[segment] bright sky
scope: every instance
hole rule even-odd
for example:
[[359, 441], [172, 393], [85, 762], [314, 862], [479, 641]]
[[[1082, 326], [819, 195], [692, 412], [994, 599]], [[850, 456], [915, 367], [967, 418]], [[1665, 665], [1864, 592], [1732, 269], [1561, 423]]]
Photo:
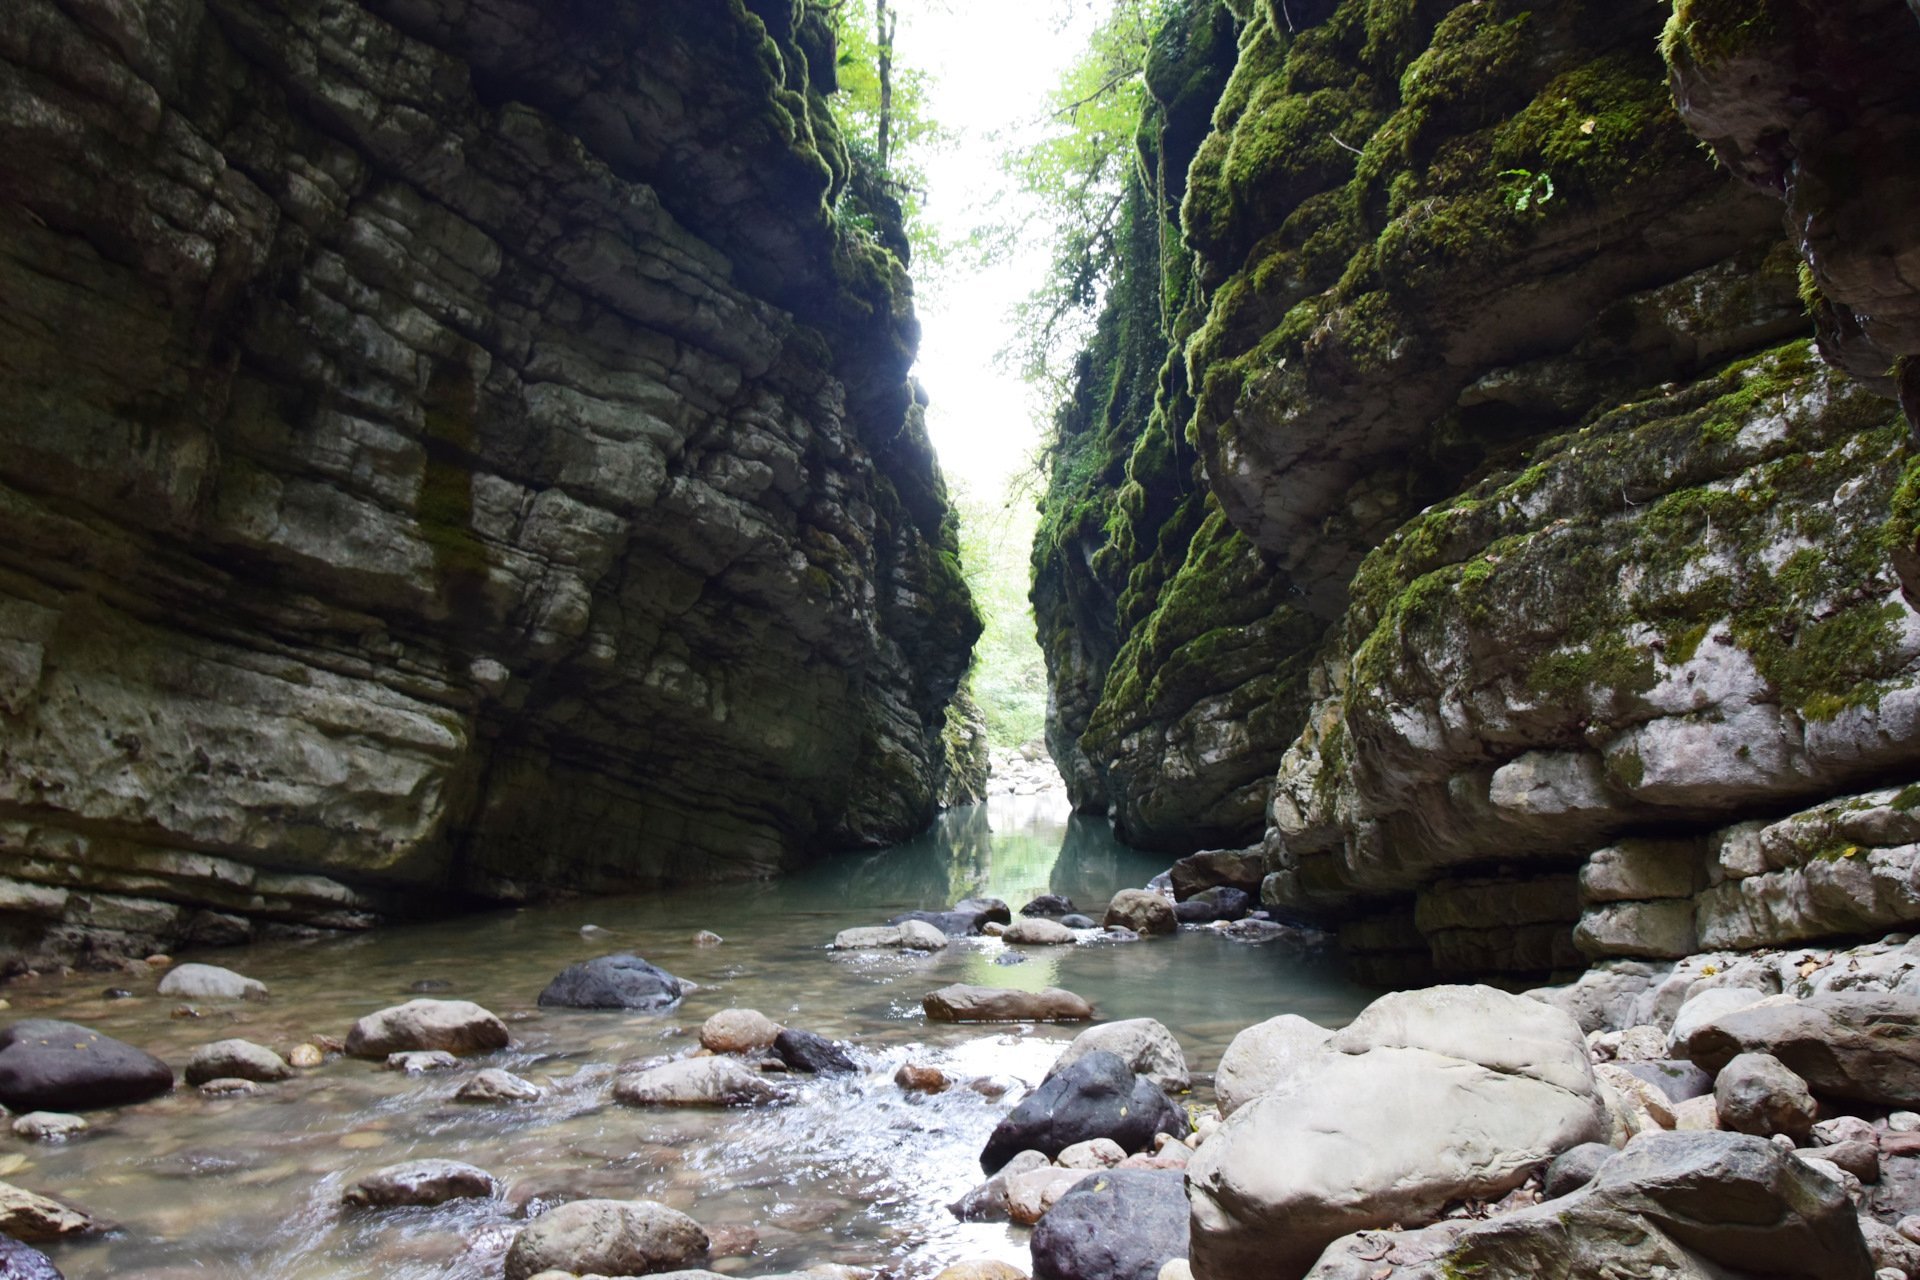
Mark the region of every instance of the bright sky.
[[[951, 148], [927, 158], [926, 211], [954, 242], [989, 214], [996, 201], [1012, 200], [997, 161], [1007, 142], [991, 135], [1018, 131], [1041, 117], [1044, 96], [1084, 42], [1092, 6], [1071, 0], [898, 0], [901, 19], [895, 47], [898, 61], [930, 72], [929, 113], [957, 135]], [[924, 329], [916, 371], [932, 398], [928, 424], [945, 473], [977, 494], [997, 493], [1040, 446], [1047, 413], [1015, 375], [996, 367], [995, 356], [1012, 338], [1011, 309], [1032, 290], [1049, 264], [1036, 243], [1012, 261], [986, 271], [959, 262], [938, 273], [916, 266], [917, 308]]]

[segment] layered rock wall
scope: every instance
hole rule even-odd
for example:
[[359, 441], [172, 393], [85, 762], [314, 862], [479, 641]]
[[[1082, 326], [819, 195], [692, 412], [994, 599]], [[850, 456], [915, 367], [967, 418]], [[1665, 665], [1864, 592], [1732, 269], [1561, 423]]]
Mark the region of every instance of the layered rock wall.
[[20, 0], [0, 27], [0, 287], [7, 299], [0, 352], [0, 921], [12, 950], [243, 937], [262, 920], [345, 925], [459, 901], [772, 872], [817, 849], [898, 839], [930, 818], [941, 771], [940, 729], [979, 625], [959, 574], [947, 504], [907, 372], [916, 336], [904, 266], [849, 210], [850, 165], [824, 100], [833, 87], [831, 33], [797, 2], [546, 6], [521, 0], [161, 0], [138, 6]]
[[[1130, 838], [1166, 847], [1261, 843], [1271, 907], [1344, 924], [1347, 947], [1375, 975], [1553, 971], [1598, 955], [1656, 956], [1881, 929], [1918, 918], [1893, 882], [1916, 867], [1896, 821], [1844, 844], [1771, 836], [1765, 865], [1741, 858], [1755, 824], [1825, 829], [1828, 807], [1879, 814], [1920, 768], [1920, 619], [1909, 602], [1914, 548], [1908, 426], [1892, 398], [1909, 381], [1913, 138], [1920, 32], [1909, 5], [1877, 5], [1864, 25], [1806, 4], [1366, 3], [1245, 4], [1233, 67], [1187, 177], [1181, 220], [1192, 266], [1192, 325], [1169, 336], [1188, 413], [1163, 430], [1196, 451], [1197, 522], [1162, 590], [1114, 613], [1115, 657], [1074, 741]], [[1267, 805], [1214, 822], [1198, 808], [1141, 804], [1169, 778], [1239, 781], [1258, 773]], [[1110, 519], [1105, 543], [1045, 561], [1064, 579], [1153, 543], [1152, 530]], [[1154, 509], [1152, 486], [1117, 498], [1128, 512]]]

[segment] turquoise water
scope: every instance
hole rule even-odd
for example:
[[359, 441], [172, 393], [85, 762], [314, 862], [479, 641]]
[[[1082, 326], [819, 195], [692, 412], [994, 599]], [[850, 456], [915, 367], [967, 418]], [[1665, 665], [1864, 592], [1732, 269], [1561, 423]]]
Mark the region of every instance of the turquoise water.
[[[145, 1105], [92, 1115], [93, 1130], [59, 1147], [0, 1137], [0, 1179], [68, 1198], [116, 1227], [108, 1236], [48, 1248], [70, 1280], [208, 1278], [467, 1280], [499, 1276], [502, 1256], [526, 1210], [584, 1195], [661, 1200], [752, 1252], [714, 1259], [712, 1269], [747, 1276], [834, 1261], [926, 1276], [959, 1259], [996, 1257], [1027, 1265], [1024, 1228], [955, 1222], [943, 1206], [978, 1180], [977, 1151], [1008, 1105], [962, 1088], [932, 1097], [902, 1094], [891, 1075], [906, 1060], [936, 1064], [955, 1077], [994, 1076], [1034, 1085], [1076, 1027], [948, 1027], [924, 1021], [919, 998], [951, 981], [1014, 987], [1064, 986], [1093, 1001], [1102, 1019], [1156, 1016], [1179, 1036], [1194, 1070], [1209, 1073], [1238, 1028], [1285, 1011], [1337, 1026], [1372, 996], [1324, 966], [1198, 928], [1135, 943], [1023, 949], [971, 938], [933, 955], [826, 952], [837, 930], [984, 892], [1018, 906], [1040, 892], [1063, 892], [1096, 919], [1115, 890], [1143, 885], [1167, 860], [1119, 846], [1103, 820], [1069, 817], [1057, 798], [1008, 799], [947, 814], [928, 835], [881, 853], [834, 858], [780, 882], [696, 887], [638, 897], [570, 901], [333, 939], [180, 956], [235, 968], [270, 985], [269, 1002], [202, 1006], [200, 1019], [173, 1016], [179, 1002], [153, 994], [155, 978], [81, 974], [10, 985], [11, 1017], [52, 1016], [88, 1023], [182, 1066], [198, 1044], [240, 1036], [282, 1051], [317, 1035], [343, 1036], [357, 1016], [416, 996], [415, 983], [445, 984], [430, 995], [477, 1001], [509, 1021], [515, 1044], [461, 1070], [408, 1077], [340, 1057], [253, 1097], [209, 1101], [189, 1089]], [[864, 1074], [820, 1081], [796, 1075], [794, 1105], [750, 1111], [647, 1111], [614, 1106], [605, 1097], [616, 1064], [695, 1048], [702, 1020], [734, 1005], [856, 1045]], [[666, 1014], [538, 1010], [536, 995], [566, 963], [628, 949], [701, 986]], [[365, 1172], [425, 1156], [465, 1160], [496, 1174], [504, 1193], [494, 1201], [380, 1212], [342, 1211], [340, 1194]], [[474, 1065], [504, 1066], [546, 1089], [540, 1102], [499, 1109], [448, 1101]], [[702, 928], [723, 935], [717, 948], [692, 944]], [[105, 1000], [106, 986], [132, 987], [135, 999]], [[1026, 963], [994, 963], [1017, 949]]]

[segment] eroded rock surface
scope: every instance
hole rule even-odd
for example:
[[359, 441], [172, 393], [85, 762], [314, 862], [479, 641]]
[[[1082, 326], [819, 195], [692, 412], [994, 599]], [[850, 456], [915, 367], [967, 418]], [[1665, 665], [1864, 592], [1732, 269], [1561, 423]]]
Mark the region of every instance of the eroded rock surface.
[[916, 332], [902, 263], [850, 220], [849, 159], [821, 95], [832, 87], [832, 37], [798, 5], [708, 9], [660, 0], [579, 13], [521, 0], [452, 3], [171, 0], [154, 7], [23, 0], [0, 33], [7, 153], [0, 165], [0, 285], [14, 320], [0, 392], [0, 922], [14, 951], [145, 950], [189, 936], [243, 938], [264, 920], [349, 928], [420, 904], [769, 873], [820, 849], [890, 842], [925, 824], [941, 781], [943, 718], [978, 628], [908, 368]]

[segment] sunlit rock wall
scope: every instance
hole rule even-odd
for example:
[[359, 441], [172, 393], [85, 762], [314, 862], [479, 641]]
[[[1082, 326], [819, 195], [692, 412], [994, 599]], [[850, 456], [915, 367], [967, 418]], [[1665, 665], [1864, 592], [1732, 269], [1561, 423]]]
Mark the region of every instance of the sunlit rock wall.
[[235, 939], [270, 921], [346, 925], [475, 900], [773, 872], [814, 850], [891, 841], [933, 814], [943, 718], [978, 628], [908, 369], [916, 334], [904, 268], [844, 209], [850, 171], [822, 95], [833, 88], [831, 35], [791, 1], [553, 6], [525, 0], [16, 0], [0, 27], [0, 795], [0, 943], [13, 952]]

